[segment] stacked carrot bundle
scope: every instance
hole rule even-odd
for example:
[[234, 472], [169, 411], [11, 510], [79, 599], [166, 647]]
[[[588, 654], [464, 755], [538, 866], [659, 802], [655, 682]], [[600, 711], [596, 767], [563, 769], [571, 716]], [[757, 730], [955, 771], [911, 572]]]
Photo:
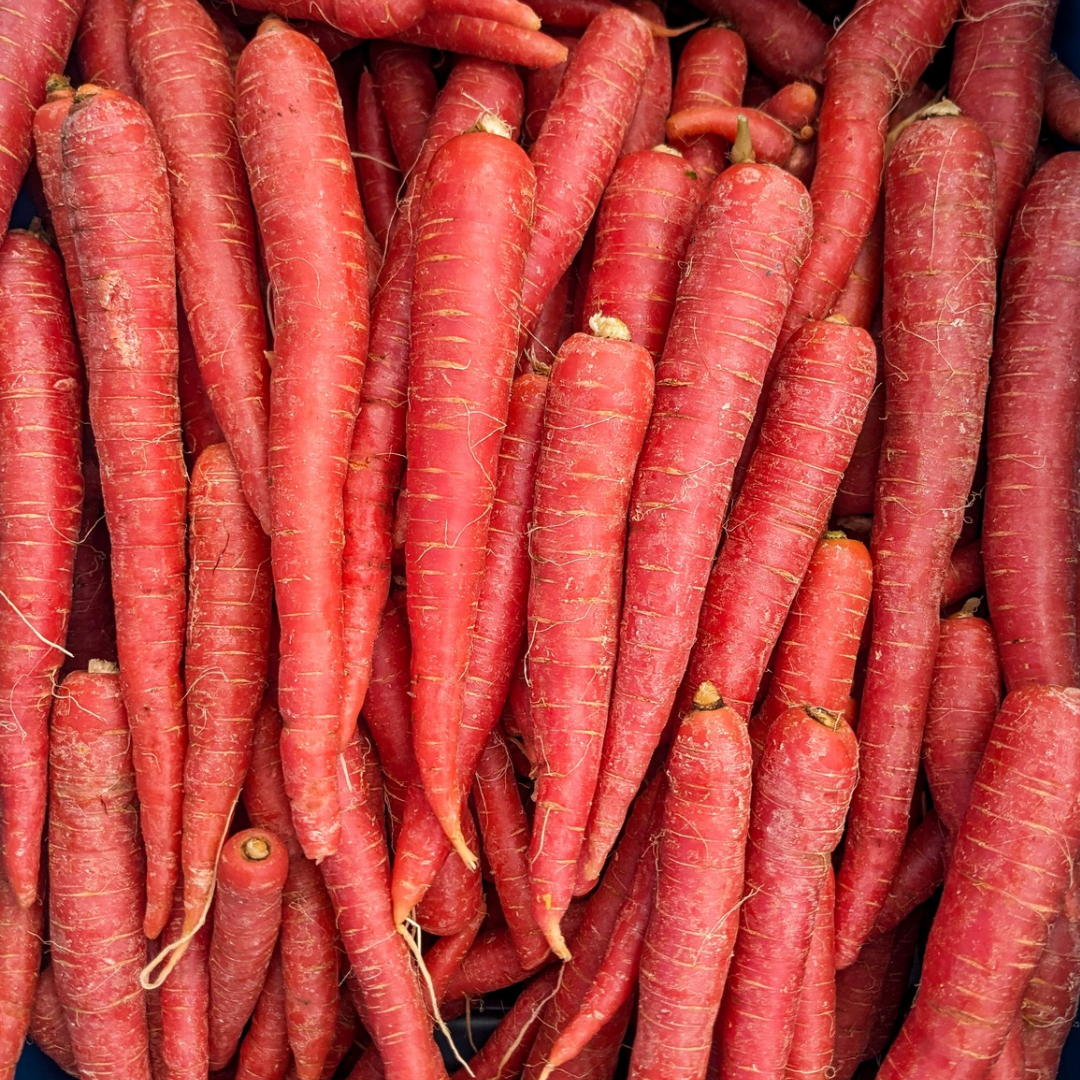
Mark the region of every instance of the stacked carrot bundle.
[[0, 13], [0, 217], [7, 219], [23, 180], [45, 224], [6, 233], [0, 252], [0, 1077], [12, 1078], [27, 1035], [65, 1071], [89, 1080], [438, 1080], [448, 1073], [433, 1032], [493, 994], [507, 1010], [481, 1050], [451, 1038], [457, 1078], [612, 1078], [626, 1043], [632, 1080], [839, 1078], [1053, 1080], [1080, 993], [1080, 675], [1076, 633], [1080, 428], [1080, 152], [1080, 81], [1049, 55], [1056, 0], [859, 0], [853, 6], [785, 0], [693, 0], [698, 7], [634, 0], [92, 0], [11, 0]]

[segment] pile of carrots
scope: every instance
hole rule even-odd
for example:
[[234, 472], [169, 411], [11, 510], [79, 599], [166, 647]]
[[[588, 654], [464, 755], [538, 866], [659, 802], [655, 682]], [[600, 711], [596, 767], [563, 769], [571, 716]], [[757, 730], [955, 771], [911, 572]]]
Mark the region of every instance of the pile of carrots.
[[[0, 243], [0, 1080], [12, 1080], [27, 1038], [82, 1080], [446, 1080], [568, 1079], [793, 1080], [1053, 1080], [1080, 996], [1080, 580], [1080, 107], [1080, 80], [1050, 55], [1056, 0], [671, 0], [7, 0], [0, 10], [0, 220], [24, 190], [39, 216]], [[477, 1051], [472, 1014], [486, 1004], [499, 1018]]]

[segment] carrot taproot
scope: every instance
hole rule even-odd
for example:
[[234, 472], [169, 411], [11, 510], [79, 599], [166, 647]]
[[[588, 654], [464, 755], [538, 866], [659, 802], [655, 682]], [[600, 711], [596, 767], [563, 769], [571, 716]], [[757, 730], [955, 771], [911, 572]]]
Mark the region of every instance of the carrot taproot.
[[979, 122], [992, 140], [995, 159], [995, 242], [999, 254], [1004, 251], [1013, 215], [1030, 176], [1043, 117], [1043, 101], [1051, 37], [1058, 5], [1057, 0], [967, 0], [957, 26], [948, 95], [966, 115]]
[[727, 170], [710, 186], [687, 251], [688, 268], [681, 282], [664, 351], [656, 370], [657, 394], [634, 485], [629, 517], [625, 592], [616, 671], [599, 785], [589, 827], [582, 880], [595, 880], [667, 722], [694, 639], [702, 598], [717, 546], [735, 464], [809, 236], [809, 199], [799, 182], [769, 165], [743, 164]]
[[309, 20], [328, 25], [359, 38], [385, 38], [413, 26], [424, 15], [425, 5], [424, 0], [394, 0], [393, 4], [381, 0], [246, 0], [244, 7], [255, 11], [272, 13], [290, 20]]
[[412, 172], [421, 152], [437, 97], [437, 87], [429, 53], [420, 47], [383, 42], [373, 44], [370, 54], [374, 83], [397, 164], [402, 173], [407, 176]]
[[833, 1057], [828, 1076], [840, 1080], [851, 1080], [864, 1058], [864, 1052], [871, 1033], [875, 1009], [885, 981], [896, 935], [895, 930], [870, 939], [862, 948], [854, 961], [836, 973], [835, 988], [835, 1036]]
[[4, 703], [0, 721], [0, 801], [4, 873], [19, 905], [30, 907], [37, 897], [42, 835], [46, 816], [48, 721], [54, 682], [62, 663], [72, 597], [74, 567], [82, 507], [80, 366], [66, 297], [61, 261], [40, 235], [11, 230], [0, 247], [0, 594], [4, 599], [0, 607], [0, 690]]
[[[469, 867], [456, 853], [452, 853], [442, 864], [420, 903], [416, 906], [414, 920], [424, 932], [438, 936], [458, 934], [484, 905], [482, 876], [480, 866]], [[478, 833], [471, 813], [463, 809], [461, 819], [463, 840], [470, 850], [478, 851]]]
[[[405, 537], [407, 608], [412, 649], [412, 736], [417, 765], [428, 801], [452, 844], [470, 866], [475, 860], [464, 844], [460, 823], [460, 795], [457, 760], [470, 641], [483, 575], [500, 440], [506, 421], [518, 339], [516, 320], [507, 317], [520, 303], [536, 181], [528, 158], [503, 128], [457, 136], [435, 153], [427, 170], [417, 218], [409, 371], [405, 488], [410, 505]], [[448, 310], [447, 296], [458, 298]]]
[[744, 857], [749, 828], [751, 755], [745, 723], [707, 683], [695, 695], [694, 710], [682, 720], [669, 752], [660, 836], [657, 889], [641, 960], [636, 1031], [630, 1066], [630, 1079], [703, 1075], [708, 1061], [711, 1035], [723, 994], [737, 934], [744, 881]]
[[[37, 979], [30, 1021], [29, 1036], [32, 1042], [64, 1071], [72, 1075], [77, 1075], [77, 1067], [72, 1049], [68, 1025], [56, 988], [53, 968], [50, 963], [41, 972]], [[22, 1051], [22, 1040], [17, 1050]]]
[[72, 1049], [80, 1075], [107, 1080], [150, 1080], [146, 999], [139, 986], [139, 973], [147, 955], [142, 923], [145, 898], [130, 731], [115, 665], [93, 661], [89, 671], [71, 673], [61, 685], [52, 715], [49, 752], [50, 782], [48, 841], [50, 949], [57, 991], [67, 1019]]
[[217, 871], [213, 924], [208, 957], [210, 980], [208, 1041], [210, 1070], [224, 1069], [238, 1047], [244, 1026], [251, 1017], [277, 943], [282, 915], [282, 894], [290, 861], [285, 844], [268, 829], [250, 828], [230, 836], [222, 846]]
[[397, 210], [398, 193], [402, 183], [402, 175], [394, 154], [385, 115], [379, 102], [373, 75], [366, 69], [361, 73], [358, 87], [356, 128], [357, 142], [355, 165], [365, 220], [380, 247], [385, 250], [392, 222]]
[[289, 1066], [290, 1056], [285, 1017], [285, 993], [279, 949], [274, 952], [256, 1003], [251, 1023], [240, 1045], [235, 1080], [283, 1080]]
[[785, 84], [760, 107], [762, 112], [778, 121], [791, 131], [799, 141], [804, 142], [813, 137], [814, 125], [820, 111], [821, 98], [818, 90], [812, 83], [796, 81]]
[[[1076, 417], [1080, 417], [1080, 368], [1077, 364], [1080, 323], [1073, 309], [1060, 304], [1080, 272], [1079, 254], [1067, 239], [1080, 214], [1076, 177], [1080, 176], [1080, 154], [1068, 153], [1052, 158], [1031, 181], [1019, 206], [1004, 265], [1001, 286], [1001, 310], [991, 367], [993, 382], [987, 413], [987, 470], [982, 552], [988, 606], [998, 645], [1006, 687], [1011, 690], [1026, 682], [1074, 685], [1079, 675], [1076, 637], [1077, 534], [1080, 509], [1072, 477], [1077, 449]], [[1031, 547], [1037, 536], [1038, 554]]]
[[79, 69], [81, 81], [121, 92], [130, 97], [137, 97], [134, 73], [128, 51], [127, 38], [134, 0], [86, 0], [71, 53]]
[[883, 280], [884, 208], [880, 204], [870, 230], [859, 251], [846, 281], [832, 308], [832, 314], [844, 317], [853, 325], [870, 329], [882, 296]]
[[585, 313], [590, 316], [599, 312], [619, 319], [627, 325], [632, 340], [644, 346], [657, 361], [661, 354], [673, 310], [683, 260], [704, 192], [703, 186], [688, 162], [678, 153], [660, 146], [623, 157], [614, 170], [597, 214], [595, 248], [585, 296]]
[[215, 414], [199, 369], [197, 357], [189, 326], [181, 305], [178, 305], [178, 347], [179, 351], [178, 390], [180, 405], [180, 418], [186, 466], [190, 475], [198, 458], [207, 447], [226, 441]]
[[[270, 501], [267, 470], [268, 448], [269, 379], [265, 317], [259, 289], [254, 221], [237, 133], [233, 79], [220, 33], [197, 0], [136, 0], [128, 36], [136, 85], [160, 139], [169, 175], [180, 290], [202, 381], [240, 472], [245, 493], [265, 531], [270, 530]], [[288, 312], [275, 310], [280, 332]]]
[[[156, 991], [159, 1004], [161, 1027], [160, 1055], [170, 1080], [195, 1080], [208, 1075], [209, 946], [211, 926], [207, 922], [191, 936], [181, 957], [170, 971], [169, 976]], [[161, 943], [165, 948], [184, 937], [185, 910], [182, 883], [177, 889], [172, 914], [162, 934]]]
[[429, 12], [407, 30], [393, 35], [394, 40], [433, 49], [464, 54], [529, 68], [554, 66], [566, 60], [566, 49], [554, 39], [540, 32], [489, 19], [457, 14]]
[[772, 724], [755, 774], [745, 868], [745, 898], [739, 913], [740, 926], [717, 1024], [721, 1076], [732, 1077], [757, 1075], [783, 1079], [794, 1035], [798, 998], [831, 853], [838, 845], [857, 774], [857, 746], [854, 734], [841, 716], [815, 706], [797, 706], [783, 712]]
[[44, 915], [42, 903], [37, 898], [28, 905], [21, 905], [9, 882], [0, 878], [0, 1004], [0, 1078], [12, 1080], [28, 1033], [31, 1029], [41, 961]]
[[1049, 61], [1045, 84], [1043, 113], [1046, 124], [1054, 134], [1074, 145], [1080, 144], [1080, 79], [1056, 57], [1052, 57]]
[[537, 176], [536, 209], [522, 295], [522, 334], [531, 331], [550, 292], [576, 256], [613, 169], [640, 96], [655, 47], [647, 23], [626, 9], [614, 7], [596, 17], [584, 32], [530, 153]]
[[945, 585], [943, 589], [941, 605], [944, 609], [981, 591], [984, 586], [984, 575], [980, 540], [976, 539], [956, 547], [953, 551]]
[[527, 666], [530, 684], [530, 706], [540, 756], [536, 790], [536, 807], [529, 853], [533, 893], [533, 914], [553, 951], [564, 960], [569, 953], [558, 926], [574, 891], [574, 876], [598, 774], [613, 673], [623, 572], [627, 511], [634, 474], [653, 403], [653, 364], [644, 347], [631, 343], [625, 325], [603, 314], [590, 319], [594, 335], [575, 334], [563, 345], [553, 367], [544, 418], [530, 540], [532, 575], [528, 597]]
[[897, 927], [892, 943], [888, 964], [885, 970], [880, 991], [870, 1020], [869, 1033], [863, 1052], [865, 1060], [878, 1059], [888, 1048], [895, 1034], [903, 1011], [922, 928], [922, 911], [915, 910]]
[[[651, 149], [665, 140], [665, 121], [671, 109], [673, 82], [671, 47], [667, 37], [655, 36], [653, 55], [648, 67], [634, 114], [624, 137], [620, 152], [623, 157], [642, 150]], [[664, 12], [651, 0], [631, 0], [628, 6], [634, 13], [654, 26], [667, 27]]]
[[[871, 552], [874, 559], [873, 629], [859, 721], [860, 770], [837, 887], [837, 965], [846, 967], [869, 934], [900, 857], [916, 775], [938, 637], [940, 597], [953, 548], [958, 538], [979, 449], [994, 321], [996, 256], [993, 246], [993, 159], [988, 137], [974, 121], [943, 113], [914, 123], [901, 136], [889, 159], [886, 180], [884, 326], [887, 416], [877, 485]], [[932, 228], [936, 242], [927, 247], [919, 237]]]
[[[146, 936], [156, 937], [168, 918], [179, 867], [183, 760], [186, 738], [180, 671], [186, 610], [186, 562], [185, 539], [187, 480], [182, 453], [177, 378], [175, 251], [165, 161], [150, 119], [138, 104], [117, 92], [87, 87], [77, 95], [62, 126], [63, 196], [69, 209], [74, 251], [83, 283], [83, 316], [78, 328], [89, 384], [89, 410], [102, 470], [102, 485], [111, 542], [111, 564], [121, 682], [132, 735], [142, 834], [147, 853]], [[118, 172], [126, 177], [123, 184], [113, 182]]]
[[920, 905], [930, 898], [942, 882], [945, 870], [947, 831], [932, 806], [921, 821], [909, 832], [888, 894], [878, 914], [874, 929], [875, 934], [895, 929]]
[[[270, 388], [269, 475], [271, 486], [272, 564], [281, 635], [279, 701], [284, 720], [282, 761], [296, 829], [306, 856], [319, 859], [335, 850], [339, 830], [335, 764], [344, 670], [342, 594], [343, 498], [349, 444], [358, 404], [367, 347], [367, 286], [362, 213], [332, 69], [315, 44], [277, 19], [267, 19], [243, 53], [237, 71], [237, 118], [239, 135], [265, 251], [275, 313], [274, 365]], [[299, 152], [310, 165], [297, 174], [290, 163]]]
[[755, 159], [762, 162], [783, 165], [789, 158], [794, 145], [793, 133], [777, 120], [761, 111], [741, 106], [711, 105], [695, 105], [669, 116], [666, 125], [668, 137], [673, 140], [686, 140], [705, 134], [717, 135], [733, 143], [736, 137], [740, 119], [745, 119], [749, 127]]
[[567, 49], [567, 59], [559, 64], [544, 68], [530, 69], [525, 76], [525, 92], [526, 100], [523, 124], [524, 142], [528, 148], [534, 143], [542, 128], [548, 111], [558, 91], [570, 60], [576, 50], [579, 38], [558, 35], [554, 38]]
[[1073, 734], [1080, 715], [1080, 690], [1026, 685], [1008, 695], [994, 724], [950, 862], [943, 895], [926, 944], [919, 994], [880, 1070], [882, 1080], [900, 1077], [982, 1077], [1003, 1049], [1022, 1002], [1025, 988], [1046, 945], [1049, 925], [1064, 901], [1080, 836], [1080, 816], [1075, 812], [1080, 794], [1080, 746]]
[[[450, 1001], [464, 998], [481, 998], [492, 992], [505, 989], [523, 981], [542, 967], [543, 963], [527, 968], [522, 964], [509, 927], [502, 927], [481, 929], [472, 947], [463, 959], [460, 966], [447, 983], [444, 1000]], [[567, 913], [568, 937], [572, 937], [570, 924], [580, 921], [583, 908], [583, 902], [576, 902]], [[554, 959], [549, 952], [543, 960]]]

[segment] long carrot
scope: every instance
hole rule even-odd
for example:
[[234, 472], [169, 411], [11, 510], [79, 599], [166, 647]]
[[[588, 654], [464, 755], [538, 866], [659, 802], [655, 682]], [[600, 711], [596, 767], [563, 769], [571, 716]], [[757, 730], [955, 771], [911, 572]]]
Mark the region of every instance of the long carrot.
[[12, 1080], [28, 1034], [30, 1030], [41, 958], [44, 923], [42, 903], [37, 899], [28, 906], [21, 906], [8, 882], [0, 878], [0, 1000], [3, 1004], [0, 1008], [0, 1079]]
[[241, 1042], [235, 1076], [237, 1080], [283, 1080], [289, 1065], [290, 1057], [285, 1018], [285, 994], [280, 955], [275, 951], [255, 1008], [250, 1026]]
[[[149, 117], [135, 102], [116, 92], [86, 88], [75, 99], [62, 128], [64, 200], [69, 207], [75, 255], [83, 282], [84, 316], [78, 327], [89, 383], [89, 409], [102, 470], [102, 484], [110, 535], [120, 677], [132, 735], [142, 834], [147, 851], [146, 935], [156, 937], [168, 919], [179, 866], [183, 760], [186, 737], [180, 673], [186, 609], [186, 562], [185, 539], [187, 480], [182, 454], [177, 378], [175, 251], [165, 162]], [[118, 171], [128, 178], [121, 186], [111, 180]]]
[[748, 126], [756, 161], [784, 165], [790, 156], [794, 146], [794, 136], [786, 126], [764, 112], [743, 106], [711, 105], [695, 105], [670, 115], [666, 124], [667, 136], [673, 140], [684, 140], [707, 134], [719, 136], [732, 143], [736, 140], [740, 121], [745, 121]]
[[33, 1003], [29, 1034], [33, 1043], [67, 1073], [76, 1075], [78, 1068], [73, 1055], [67, 1021], [57, 993], [53, 968], [51, 964], [43, 969], [38, 977]]
[[528, 68], [554, 66], [566, 60], [566, 48], [545, 34], [487, 18], [431, 11], [407, 30], [394, 35], [395, 40], [439, 50], [481, 57], [497, 62], [523, 66]]
[[[654, 36], [653, 55], [648, 67], [636, 108], [620, 149], [620, 155], [625, 156], [655, 147], [664, 141], [664, 125], [671, 108], [673, 90], [671, 44], [665, 36]], [[630, 0], [627, 6], [637, 15], [656, 27], [667, 27], [664, 12], [651, 0]]]
[[72, 51], [82, 82], [121, 92], [130, 97], [136, 97], [135, 79], [127, 45], [127, 34], [132, 14], [133, 0], [86, 0]]
[[424, 0], [394, 0], [393, 4], [381, 0], [246, 0], [245, 7], [257, 11], [270, 12], [291, 20], [311, 20], [329, 25], [359, 38], [384, 38], [410, 27], [420, 19], [425, 9]]
[[357, 137], [355, 165], [365, 220], [380, 247], [385, 250], [392, 222], [397, 211], [397, 201], [402, 178], [393, 150], [385, 117], [378, 99], [373, 76], [366, 70], [361, 73], [358, 86], [356, 127]]
[[414, 169], [423, 147], [437, 95], [435, 75], [431, 65], [431, 54], [419, 47], [389, 43], [379, 43], [372, 46], [370, 53], [375, 85], [396, 161], [403, 175], [408, 176]]
[[1052, 58], [1049, 63], [1045, 86], [1044, 117], [1047, 125], [1053, 132], [1072, 144], [1080, 144], [1080, 79], [1057, 58]]
[[946, 830], [932, 806], [921, 822], [909, 831], [889, 892], [878, 914], [873, 933], [883, 933], [895, 929], [919, 906], [935, 892], [943, 880], [946, 860]]
[[[198, 1080], [208, 1074], [209, 1032], [209, 960], [210, 927], [206, 923], [188, 941], [182, 955], [156, 993], [159, 1001], [161, 1025], [161, 1058], [171, 1080]], [[183, 938], [185, 917], [182, 885], [177, 891], [172, 914], [160, 939], [165, 948]]]

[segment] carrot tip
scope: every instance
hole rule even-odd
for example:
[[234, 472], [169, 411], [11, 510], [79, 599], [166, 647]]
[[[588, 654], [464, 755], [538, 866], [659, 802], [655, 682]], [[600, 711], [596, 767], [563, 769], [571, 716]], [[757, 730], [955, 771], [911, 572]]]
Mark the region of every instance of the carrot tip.
[[459, 830], [452, 834], [448, 834], [452, 845], [457, 853], [470, 871], [476, 870], [478, 863], [478, 859], [468, 846], [462, 833]]
[[553, 953], [562, 961], [567, 961], [571, 959], [571, 953], [566, 943], [558, 923], [545, 927], [544, 931], [545, 937]]

